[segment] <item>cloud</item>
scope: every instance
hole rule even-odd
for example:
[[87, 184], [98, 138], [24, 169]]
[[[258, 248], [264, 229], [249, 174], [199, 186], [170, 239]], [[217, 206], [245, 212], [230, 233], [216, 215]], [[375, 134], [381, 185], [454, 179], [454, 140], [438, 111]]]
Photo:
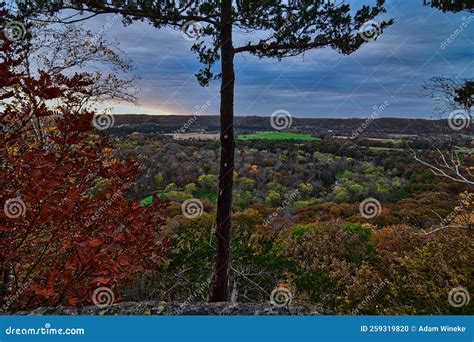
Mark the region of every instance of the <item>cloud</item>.
[[[443, 49], [440, 45], [457, 30], [470, 14], [466, 13], [444, 13], [421, 5], [421, 1], [387, 1], [387, 13], [383, 16], [395, 18], [395, 24], [387, 29], [378, 40], [367, 44], [350, 56], [341, 56], [329, 48], [311, 51], [302, 56], [284, 59], [280, 62], [274, 59], [259, 59], [250, 55], [238, 55], [235, 60], [236, 78], [235, 111], [237, 115], [270, 115], [275, 109], [286, 109], [296, 116], [307, 117], [365, 117], [370, 115], [373, 106], [388, 100], [391, 104], [381, 116], [431, 117], [431, 101], [420, 93], [421, 85], [432, 77], [439, 75], [459, 75], [472, 78], [474, 20]], [[149, 113], [156, 109], [157, 113], [191, 114], [195, 105], [201, 105], [208, 100], [219, 103], [219, 84], [216, 80], [207, 88], [200, 87], [194, 76], [200, 65], [196, 55], [189, 51], [192, 43], [183, 39], [180, 32], [172, 29], [156, 29], [145, 22], [139, 22], [125, 27], [119, 22], [114, 22], [105, 34], [110, 38], [119, 42], [122, 50], [132, 59], [135, 66], [134, 74], [139, 77], [140, 99], [143, 110]], [[111, 19], [110, 14], [108, 19], [101, 16], [87, 22], [88, 27], [99, 30]], [[116, 108], [116, 112], [129, 109], [140, 113], [140, 108], [122, 106]], [[244, 41], [244, 34], [236, 32], [236, 42]], [[209, 114], [217, 114], [218, 106], [214, 106]], [[357, 1], [357, 7], [366, 1]]]

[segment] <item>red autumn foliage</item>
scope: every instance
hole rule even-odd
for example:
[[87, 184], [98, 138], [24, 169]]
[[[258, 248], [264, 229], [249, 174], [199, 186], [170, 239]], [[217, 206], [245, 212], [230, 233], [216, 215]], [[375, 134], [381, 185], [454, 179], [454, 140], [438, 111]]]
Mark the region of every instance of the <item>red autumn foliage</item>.
[[[85, 74], [50, 76], [42, 72], [32, 77], [23, 68], [25, 41], [11, 42], [2, 37], [0, 51], [0, 202], [3, 210], [0, 210], [0, 272], [3, 276], [3, 286], [0, 278], [0, 307], [11, 310], [28, 309], [40, 306], [83, 305], [92, 303], [92, 293], [97, 287], [104, 286], [114, 289], [118, 284], [132, 280], [134, 275], [153, 268], [162, 260], [167, 243], [159, 234], [163, 223], [163, 204], [156, 202], [144, 208], [136, 201], [126, 199], [127, 186], [137, 175], [140, 170], [139, 165], [131, 160], [117, 160], [111, 156], [108, 139], [93, 132], [93, 112], [85, 110], [81, 104], [92, 78]], [[0, 10], [0, 25], [7, 13]]]

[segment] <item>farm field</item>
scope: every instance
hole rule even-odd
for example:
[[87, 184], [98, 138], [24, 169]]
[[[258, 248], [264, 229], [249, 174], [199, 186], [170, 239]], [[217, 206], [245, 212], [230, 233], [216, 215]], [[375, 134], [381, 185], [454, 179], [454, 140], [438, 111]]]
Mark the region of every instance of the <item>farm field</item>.
[[239, 135], [237, 140], [256, 140], [260, 139], [277, 140], [295, 140], [312, 141], [316, 141], [321, 139], [310, 134], [302, 133], [280, 132], [258, 132], [258, 133]]

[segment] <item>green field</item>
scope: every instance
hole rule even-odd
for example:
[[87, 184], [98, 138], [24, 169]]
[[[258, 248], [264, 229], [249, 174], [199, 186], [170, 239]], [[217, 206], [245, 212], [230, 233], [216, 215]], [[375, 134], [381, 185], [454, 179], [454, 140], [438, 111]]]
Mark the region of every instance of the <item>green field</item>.
[[320, 138], [313, 136], [309, 134], [300, 133], [278, 132], [265, 132], [261, 133], [249, 134], [239, 135], [237, 140], [255, 140], [259, 139], [278, 140], [300, 140], [309, 141], [320, 140]]
[[140, 203], [141, 206], [146, 206], [152, 204], [153, 200], [153, 195], [151, 195], [141, 200]]
[[153, 193], [144, 198], [140, 201], [140, 205], [143, 206], [149, 205], [152, 204], [153, 200], [154, 196], [155, 197], [161, 200], [166, 200], [169, 195], [169, 193], [160, 191], [157, 191]]
[[[140, 200], [140, 205], [142, 206], [146, 206], [152, 204], [154, 198], [158, 198], [160, 200], [165, 201], [169, 201], [169, 200], [173, 201], [173, 200], [172, 196], [170, 199], [170, 192], [156, 191], [155, 193], [151, 194]], [[210, 193], [200, 189], [198, 189], [191, 194], [196, 198], [202, 199], [206, 199], [212, 202], [215, 202], [217, 198], [217, 195], [213, 193]]]

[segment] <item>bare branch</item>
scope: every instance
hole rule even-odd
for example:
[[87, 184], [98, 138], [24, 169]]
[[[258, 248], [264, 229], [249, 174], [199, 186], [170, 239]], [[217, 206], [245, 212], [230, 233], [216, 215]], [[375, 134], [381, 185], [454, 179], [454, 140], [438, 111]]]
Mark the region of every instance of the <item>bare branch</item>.
[[462, 183], [470, 185], [474, 185], [474, 181], [468, 179], [463, 175], [460, 167], [461, 163], [457, 154], [455, 151], [456, 159], [451, 156], [449, 163], [447, 160], [444, 153], [442, 153], [438, 148], [437, 150], [443, 162], [437, 164], [428, 162], [419, 157], [416, 151], [415, 151], [410, 147], [412, 153], [415, 160], [428, 167], [435, 175], [439, 176], [444, 177], [453, 181]]

